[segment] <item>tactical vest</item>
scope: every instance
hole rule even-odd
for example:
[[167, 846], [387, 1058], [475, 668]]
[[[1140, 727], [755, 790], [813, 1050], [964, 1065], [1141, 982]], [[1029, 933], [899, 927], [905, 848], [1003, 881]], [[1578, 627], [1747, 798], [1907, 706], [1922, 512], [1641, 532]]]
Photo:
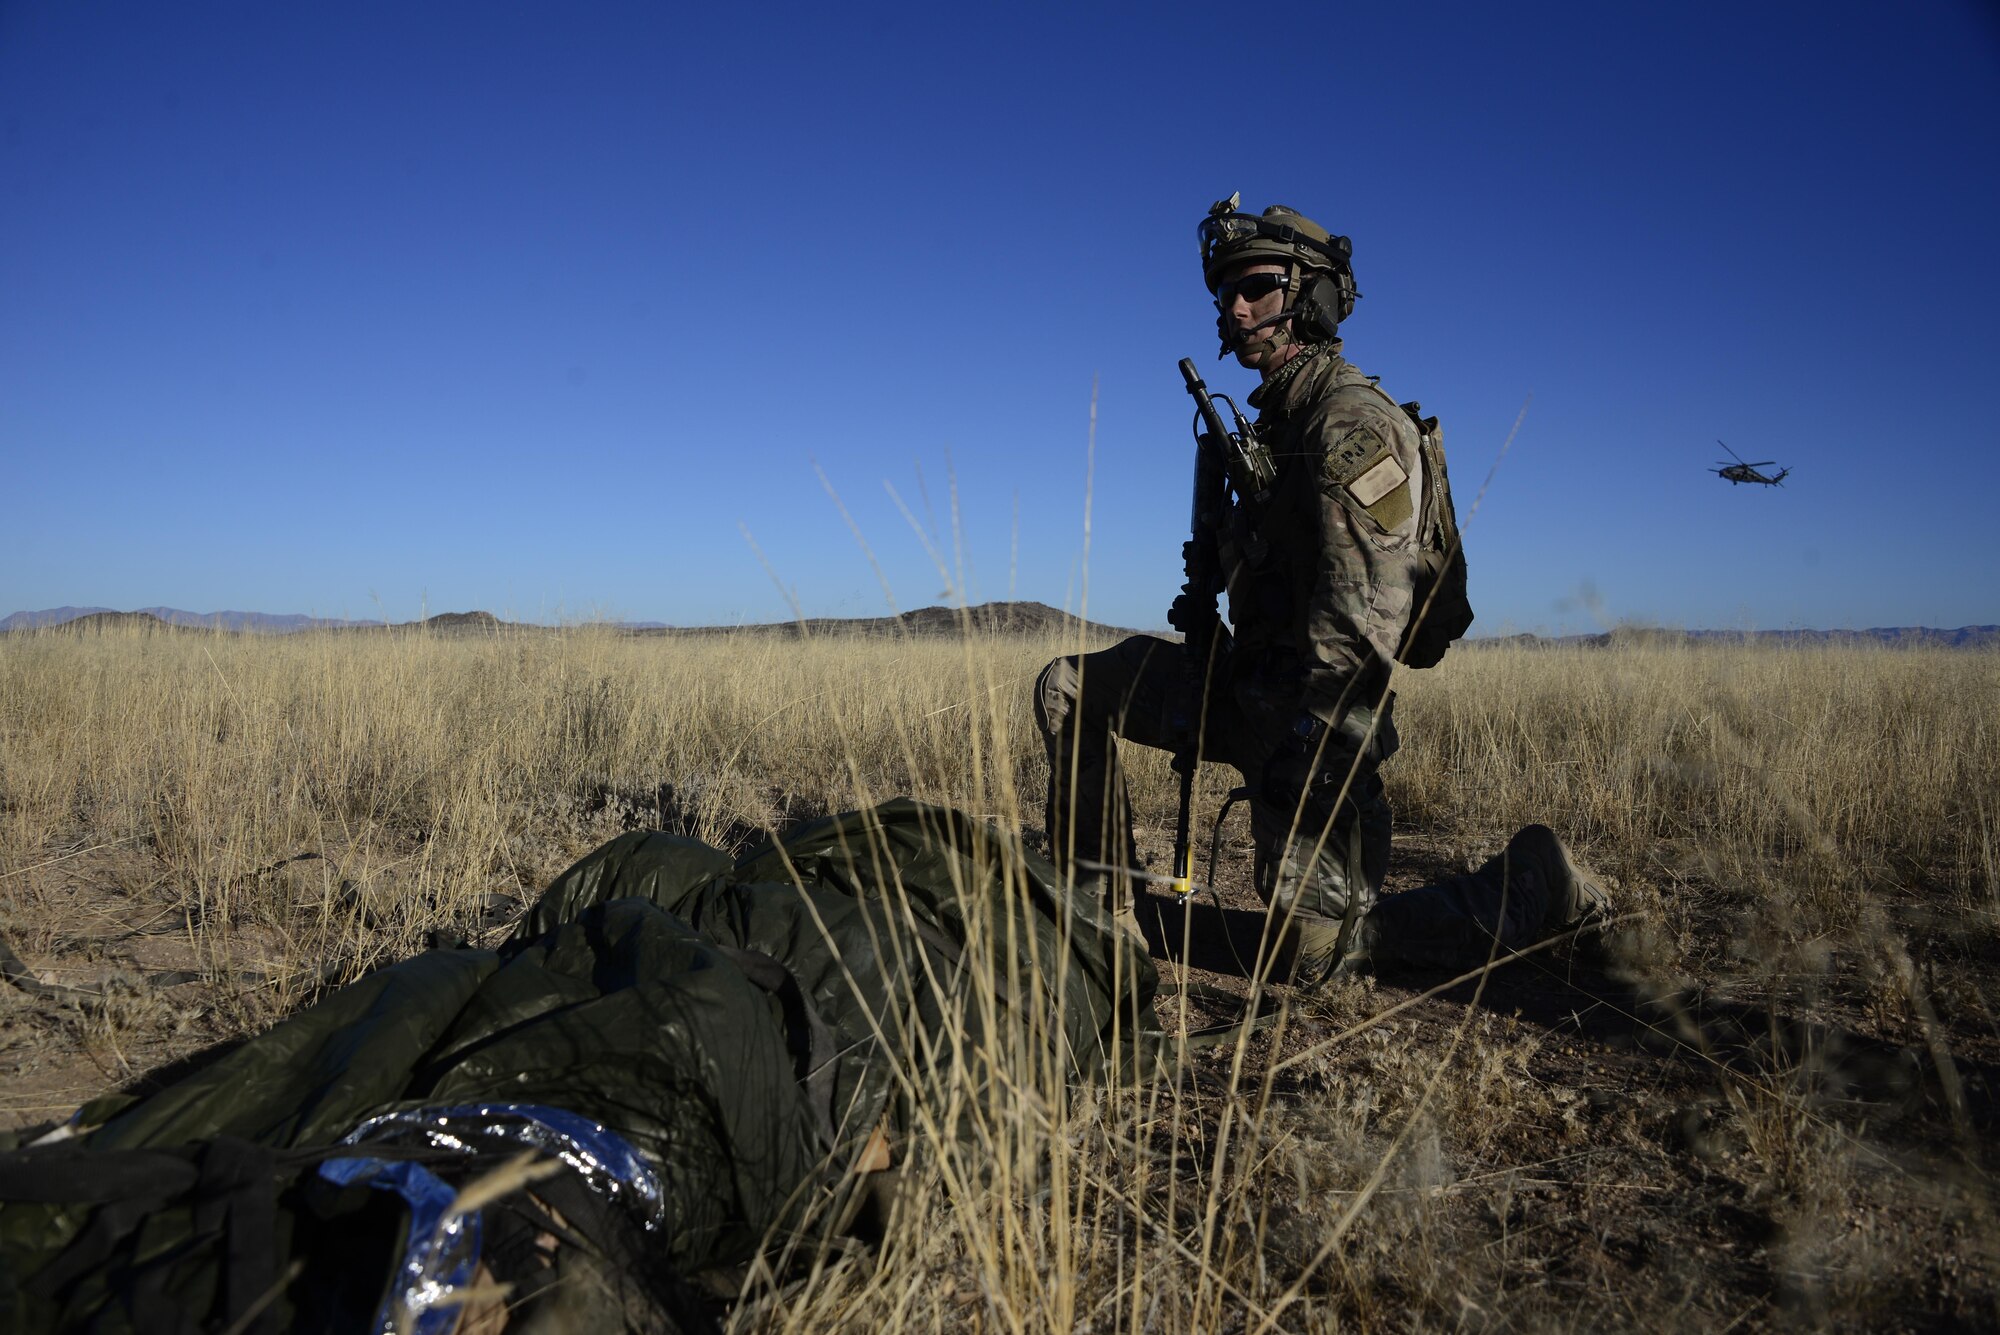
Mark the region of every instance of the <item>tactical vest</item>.
[[1420, 403], [1413, 401], [1399, 405], [1418, 429], [1423, 473], [1422, 504], [1417, 536], [1420, 553], [1413, 590], [1412, 618], [1396, 654], [1398, 661], [1414, 669], [1436, 666], [1452, 643], [1463, 635], [1475, 619], [1467, 592], [1467, 570], [1450, 490], [1438, 418], [1422, 416]]
[[[1397, 404], [1367, 375], [1343, 359], [1336, 365], [1328, 392], [1359, 385], [1407, 415], [1418, 433], [1422, 496], [1415, 539], [1411, 618], [1394, 657], [1408, 667], [1429, 668], [1441, 661], [1451, 643], [1463, 635], [1474, 619], [1467, 592], [1466, 567], [1450, 489], [1438, 418], [1423, 416], [1418, 402]], [[1232, 550], [1225, 558], [1233, 622], [1240, 648], [1262, 650], [1268, 627], [1286, 625], [1298, 593], [1284, 572], [1275, 568], [1262, 530], [1268, 515], [1268, 479], [1259, 484], [1239, 474], [1232, 459], [1231, 480], [1239, 499], [1232, 513], [1225, 545]], [[1289, 414], [1279, 405], [1263, 405], [1258, 424], [1269, 444], [1283, 438]]]

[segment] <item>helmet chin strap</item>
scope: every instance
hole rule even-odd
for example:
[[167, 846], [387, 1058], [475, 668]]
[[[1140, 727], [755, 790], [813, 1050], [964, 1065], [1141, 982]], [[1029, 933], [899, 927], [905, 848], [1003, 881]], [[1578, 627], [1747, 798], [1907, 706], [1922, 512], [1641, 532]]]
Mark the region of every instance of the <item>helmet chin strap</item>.
[[[1238, 355], [1265, 356], [1297, 340], [1289, 327], [1293, 312], [1285, 310], [1233, 335], [1224, 324], [1223, 329], [1222, 345], [1218, 358], [1234, 353]], [[1251, 340], [1248, 336], [1274, 326], [1288, 326], [1276, 328], [1266, 338]]]
[[[1290, 283], [1279, 312], [1239, 332], [1231, 330], [1226, 317], [1218, 312], [1218, 328], [1221, 344], [1218, 359], [1234, 353], [1241, 357], [1246, 355], [1263, 358], [1291, 343], [1299, 341], [1290, 326], [1294, 313], [1293, 308], [1303, 276], [1301, 266], [1295, 263], [1289, 263], [1284, 267]], [[1267, 338], [1250, 340], [1249, 336], [1278, 325]]]

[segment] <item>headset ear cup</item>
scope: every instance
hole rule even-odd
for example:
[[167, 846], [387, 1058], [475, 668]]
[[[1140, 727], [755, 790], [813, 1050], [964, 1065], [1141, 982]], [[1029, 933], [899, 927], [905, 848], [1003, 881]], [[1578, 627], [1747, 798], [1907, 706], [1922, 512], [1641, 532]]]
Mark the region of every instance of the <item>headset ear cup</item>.
[[1337, 335], [1338, 322], [1351, 310], [1351, 300], [1343, 300], [1346, 294], [1342, 286], [1328, 276], [1314, 276], [1302, 295], [1295, 323], [1307, 326], [1308, 341], [1321, 342], [1332, 341]]

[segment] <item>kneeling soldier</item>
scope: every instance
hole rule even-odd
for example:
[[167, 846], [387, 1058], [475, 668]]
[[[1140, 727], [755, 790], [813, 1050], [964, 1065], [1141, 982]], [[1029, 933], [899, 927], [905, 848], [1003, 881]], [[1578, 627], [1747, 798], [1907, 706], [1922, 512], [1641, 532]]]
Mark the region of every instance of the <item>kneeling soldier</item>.
[[[1391, 813], [1377, 768], [1398, 748], [1390, 686], [1393, 660], [1428, 667], [1471, 620], [1435, 421], [1395, 401], [1343, 357], [1337, 330], [1356, 300], [1348, 242], [1282, 205], [1255, 215], [1237, 212], [1235, 196], [1214, 206], [1200, 228], [1204, 280], [1214, 300], [1222, 348], [1262, 378], [1247, 400], [1256, 411], [1252, 478], [1231, 474], [1230, 499], [1211, 536], [1229, 598], [1230, 628], [1217, 634], [1208, 662], [1192, 668], [1181, 644], [1141, 635], [1099, 652], [1055, 659], [1038, 678], [1034, 703], [1051, 760], [1047, 829], [1052, 857], [1081, 883], [1118, 898], [1120, 871], [1139, 865], [1115, 743], [1117, 738], [1233, 765], [1248, 783], [1258, 893], [1288, 923], [1278, 963], [1295, 982], [1309, 986], [1368, 960], [1447, 965], [1526, 945], [1603, 907], [1605, 898], [1546, 827], [1528, 826], [1479, 873], [1378, 901], [1390, 852]], [[1177, 602], [1174, 623], [1185, 628], [1187, 608]]]

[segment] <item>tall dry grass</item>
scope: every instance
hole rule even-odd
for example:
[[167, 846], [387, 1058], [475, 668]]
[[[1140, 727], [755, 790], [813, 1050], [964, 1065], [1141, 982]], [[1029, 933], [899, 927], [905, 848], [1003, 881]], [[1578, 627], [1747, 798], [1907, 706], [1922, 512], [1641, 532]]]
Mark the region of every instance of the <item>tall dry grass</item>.
[[[1027, 696], [1035, 673], [1064, 643], [970, 636], [957, 640], [631, 638], [590, 627], [454, 638], [418, 633], [272, 638], [130, 632], [12, 635], [0, 640], [0, 904], [9, 922], [34, 918], [32, 870], [81, 848], [131, 841], [162, 860], [162, 887], [219, 969], [235, 964], [244, 940], [344, 974], [418, 947], [429, 929], [475, 923], [484, 893], [528, 894], [590, 845], [627, 824], [665, 824], [727, 846], [802, 817], [909, 792], [1020, 830], [1039, 826], [1046, 774]], [[1277, 1097], [1277, 1073], [1230, 1060], [1226, 1087], [1197, 1096], [1185, 1080], [1069, 1092], [1046, 1051], [1020, 1052], [1018, 1078], [938, 1119], [913, 1156], [920, 1195], [874, 1258], [819, 1252], [806, 1271], [748, 1276], [737, 1323], [769, 1329], [1252, 1330], [1517, 1321], [1662, 1326], [1675, 1314], [1622, 1311], [1613, 1297], [1523, 1292], [1516, 1250], [1463, 1246], [1463, 1201], [1516, 1190], [1489, 1158], [1507, 1121], [1543, 1126], [1554, 1148], [1579, 1148], [1581, 1095], [1526, 1077], [1541, 1038], [1468, 1007], [1444, 1048], [1403, 1044], [1365, 992], [1340, 991], [1306, 1010], [1350, 1039], [1301, 1056], [1283, 1078], [1313, 1098]], [[1603, 650], [1478, 648], [1399, 682], [1402, 751], [1386, 771], [1400, 820], [1470, 851], [1533, 819], [1551, 824], [1621, 876], [1629, 896], [1668, 925], [1645, 941], [1665, 972], [1700, 967], [1674, 897], [1692, 879], [1736, 887], [1746, 932], [1778, 941], [1762, 967], [1796, 971], [1798, 943], [1865, 939], [1909, 1008], [1924, 1004], [1883, 905], [1911, 892], [1992, 924], [2000, 850], [2000, 659], [1990, 654], [1649, 643]], [[1822, 1269], [1857, 1246], [1814, 1223], [1861, 1192], [1868, 1162], [1851, 1137], [1775, 1077], [1738, 1085], [1717, 1115], [1754, 1145], [1793, 1251]], [[1164, 755], [1138, 754], [1130, 767], [1138, 818], [1167, 829], [1176, 793]], [[1210, 812], [1234, 776], [1208, 772], [1201, 796]], [[1836, 1302], [1845, 1291], [1828, 1278], [1812, 1301]]]
[[[1046, 775], [1027, 695], [1041, 664], [1079, 646], [1007, 636], [946, 640], [746, 636], [638, 639], [591, 627], [458, 638], [424, 634], [260, 637], [127, 631], [13, 635], [0, 642], [0, 853], [17, 862], [70, 829], [159, 841], [193, 881], [227, 882], [304, 846], [360, 844], [392, 832], [421, 839], [440, 895], [518, 867], [509, 852], [548, 809], [588, 798], [670, 799], [673, 817], [714, 838], [902, 792], [965, 807], [991, 820], [1038, 822]], [[1637, 850], [1663, 839], [1715, 838], [1790, 860], [1826, 856], [1876, 876], [1923, 877], [1971, 901], [1991, 892], [2000, 778], [2000, 659], [1991, 654], [1858, 648], [1765, 648], [1691, 643], [1620, 648], [1472, 648], [1397, 682], [1402, 751], [1385, 770], [1400, 823], [1478, 832], [1543, 820], [1584, 844]], [[1175, 791], [1162, 756], [1133, 755], [1134, 808], [1144, 822], [1170, 821]]]
[[59, 840], [144, 841], [169, 863], [168, 887], [212, 925], [249, 918], [281, 926], [299, 915], [257, 894], [264, 869], [305, 852], [322, 856], [335, 877], [366, 887], [393, 873], [398, 893], [371, 911], [394, 918], [382, 947], [407, 950], [425, 929], [465, 918], [480, 892], [533, 890], [619, 820], [671, 824], [716, 843], [735, 844], [796, 818], [910, 792], [990, 817], [1040, 803], [1024, 693], [1044, 646], [945, 640], [796, 642], [770, 637], [636, 640], [591, 627], [557, 632], [511, 631], [488, 637], [313, 635], [280, 639], [137, 631], [7, 636], [0, 653], [0, 874], [30, 866]]
[[1433, 673], [1408, 674], [1398, 711], [1407, 745], [1388, 773], [1399, 808], [1417, 823], [1507, 826], [1549, 820], [1587, 845], [1608, 841], [1632, 850], [1666, 839], [1708, 839], [1747, 845], [1784, 859], [1831, 857], [1873, 876], [1926, 877], [1966, 895], [1990, 890], [1994, 825], [2000, 804], [2000, 655], [1949, 651], [1644, 641], [1627, 647], [1474, 648], [1460, 651]]

